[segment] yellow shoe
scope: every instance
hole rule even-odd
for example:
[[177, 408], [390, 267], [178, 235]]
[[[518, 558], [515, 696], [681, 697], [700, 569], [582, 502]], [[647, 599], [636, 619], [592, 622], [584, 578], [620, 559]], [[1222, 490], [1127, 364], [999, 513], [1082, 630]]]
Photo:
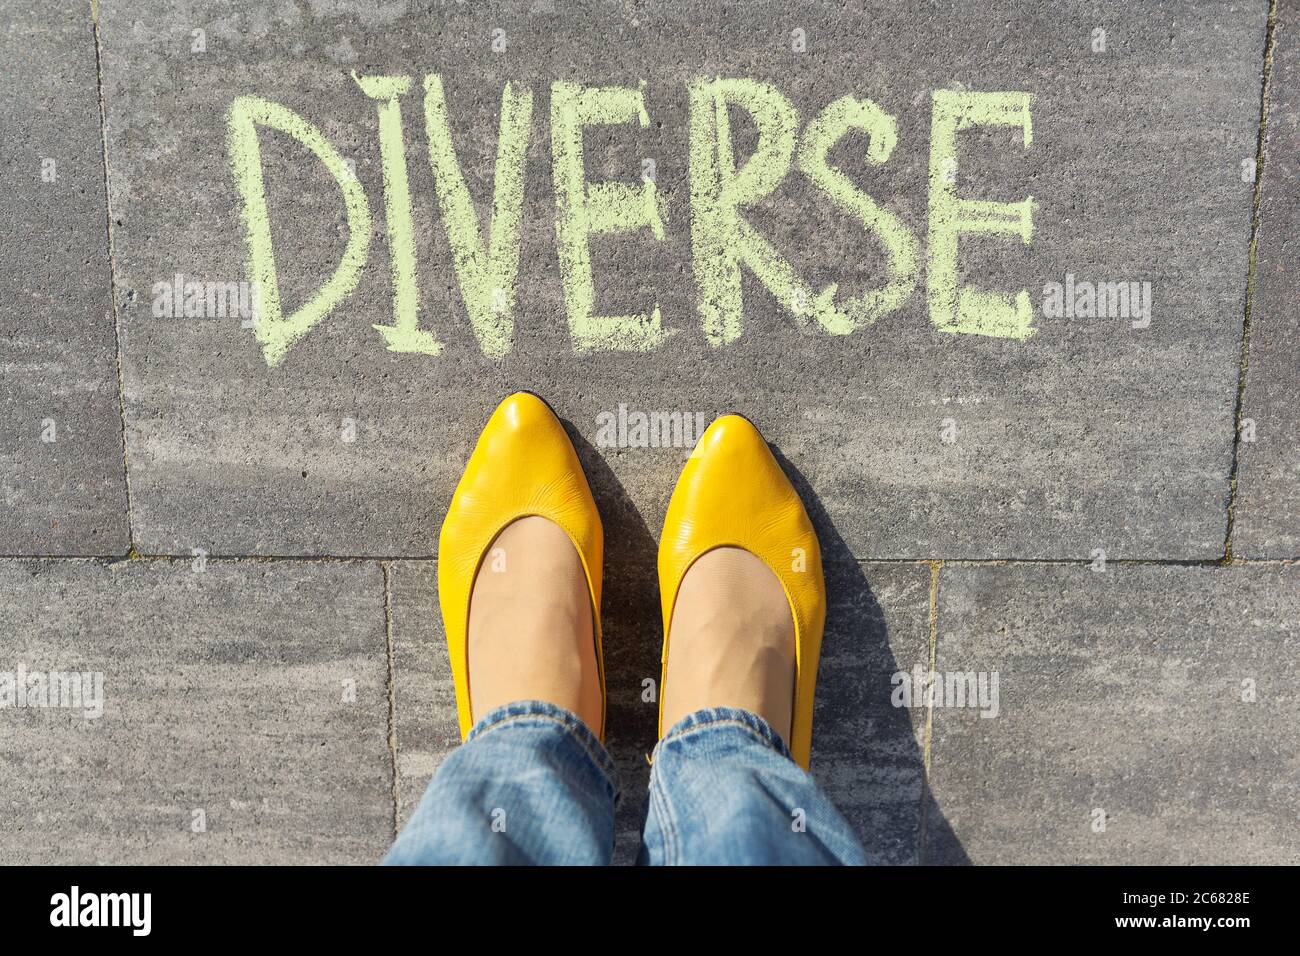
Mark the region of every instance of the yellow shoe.
[[599, 614], [603, 563], [603, 532], [600, 517], [576, 453], [561, 423], [543, 400], [529, 393], [520, 392], [505, 398], [488, 421], [453, 496], [439, 539], [438, 562], [439, 594], [457, 700], [458, 717], [462, 740], [473, 726], [467, 656], [470, 600], [477, 571], [492, 540], [510, 523], [522, 517], [542, 516], [566, 531], [582, 562], [591, 598], [601, 701], [600, 728], [592, 728], [603, 741], [605, 717], [605, 686]]
[[658, 563], [664, 638], [660, 688], [659, 736], [663, 737], [663, 703], [672, 616], [680, 585], [691, 565], [706, 552], [725, 546], [741, 548], [755, 555], [774, 572], [787, 595], [794, 621], [796, 667], [791, 732], [787, 743], [795, 761], [806, 769], [809, 765], [815, 684], [826, 609], [826, 595], [819, 544], [803, 504], [757, 429], [744, 417], [729, 414], [714, 421], [704, 433], [681, 474], [669, 504], [660, 543]]

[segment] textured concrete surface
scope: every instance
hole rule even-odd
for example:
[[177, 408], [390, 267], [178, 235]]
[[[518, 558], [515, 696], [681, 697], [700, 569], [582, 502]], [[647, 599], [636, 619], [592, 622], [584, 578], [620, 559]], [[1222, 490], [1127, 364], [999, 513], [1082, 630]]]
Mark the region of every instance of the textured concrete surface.
[[102, 716], [87, 720], [85, 709], [27, 706], [0, 710], [0, 863], [374, 863], [392, 838], [392, 817], [384, 608], [382, 570], [372, 564], [215, 563], [199, 574], [188, 561], [74, 562], [0, 561], [0, 671], [102, 673]]
[[946, 828], [946, 822], [933, 814], [924, 780], [923, 756], [925, 711], [921, 705], [906, 710], [891, 705], [892, 675], [917, 667], [928, 668], [931, 568], [923, 565], [834, 565], [828, 576], [830, 599], [814, 716], [815, 733], [811, 769], [817, 780], [852, 825], [873, 861], [892, 864], [919, 863], [923, 814], [927, 827]]
[[[854, 827], [873, 857], [883, 863], [916, 863], [919, 858], [923, 796], [923, 708], [901, 710], [890, 706], [891, 675], [919, 664], [929, 668], [930, 567], [862, 564], [834, 565], [828, 575], [831, 597], [816, 706], [813, 772]], [[653, 568], [645, 567], [630, 573], [608, 575], [603, 615], [607, 692], [607, 744], [619, 768], [622, 791], [616, 819], [615, 862], [634, 861], [646, 810], [647, 762], [657, 737], [657, 691], [662, 634], [658, 623], [657, 586]], [[436, 566], [431, 562], [396, 562], [390, 565], [399, 818], [404, 825], [444, 756], [459, 743], [454, 693], [436, 598]], [[931, 829], [947, 832], [941, 818], [926, 821]]]
[[1300, 150], [1300, 4], [1288, 2], [1279, 5], [1273, 53], [1253, 294], [1247, 377], [1242, 406], [1243, 432], [1239, 448], [1238, 494], [1235, 509], [1233, 552], [1240, 557], [1300, 558], [1300, 367], [1300, 209], [1300, 171], [1295, 160]]
[[389, 566], [391, 629], [392, 636], [394, 737], [397, 750], [397, 817], [399, 825], [404, 825], [420, 800], [426, 785], [448, 752], [460, 743], [454, 690], [443, 629], [437, 605], [436, 565], [430, 562], [398, 562]]
[[[459, 735], [436, 596], [435, 537], [453, 487], [491, 406], [517, 387], [540, 391], [565, 419], [601, 507], [607, 534], [605, 621], [610, 743], [624, 780], [616, 859], [634, 856], [655, 725], [660, 641], [654, 558], [660, 522], [691, 437], [664, 448], [602, 441], [601, 415], [747, 413], [764, 430], [811, 511], [831, 572], [831, 606], [819, 687], [813, 770], [880, 862], [1297, 862], [1296, 565], [1300, 523], [1296, 247], [1300, 3], [1168, 1], [1145, 3], [744, 3], [567, 0], [418, 4], [397, 0], [106, 0], [54, 10], [0, 1], [0, 330], [0, 670], [71, 667], [104, 673], [105, 714], [94, 721], [70, 710], [0, 709], [0, 861], [375, 862]], [[897, 120], [897, 143], [884, 165], [872, 165], [864, 133], [844, 137], [829, 160], [913, 234], [919, 251], [916, 289], [899, 309], [843, 337], [825, 332], [746, 273], [743, 335], [714, 347], [703, 330], [692, 240], [688, 82], [713, 75], [769, 81], [799, 110], [801, 137], [830, 102], [867, 96]], [[169, 306], [162, 290], [201, 282], [200, 297], [248, 279], [246, 229], [227, 136], [231, 104], [247, 95], [295, 110], [352, 166], [370, 212], [369, 251], [355, 289], [272, 368], [245, 316]], [[557, 238], [550, 86], [556, 81], [643, 89], [648, 118], [585, 132], [587, 180], [638, 186], [652, 164], [664, 229], [592, 237], [595, 313], [660, 312], [671, 337], [650, 351], [577, 351], [569, 329]], [[998, 203], [1034, 196], [1033, 238], [963, 237], [957, 281], [1002, 294], [1027, 290], [1037, 331], [1024, 341], [941, 332], [927, 308], [933, 91], [1018, 91], [1032, 95], [1032, 144], [1010, 127], [960, 132], [956, 193]], [[491, 215], [503, 86], [532, 91], [512, 350], [486, 358], [470, 323], [435, 191], [421, 87], [429, 72], [443, 75], [451, 135], [480, 226]], [[288, 134], [264, 128], [258, 139], [283, 307], [299, 308], [334, 270], [352, 238], [339, 189], [319, 161]], [[812, 288], [857, 295], [883, 284], [888, 258], [878, 239], [793, 166], [775, 191], [743, 214]], [[390, 352], [376, 327], [393, 323], [393, 260], [377, 109], [350, 73], [412, 77], [400, 104], [410, 190], [419, 327], [443, 343], [440, 355]], [[940, 674], [1000, 671], [1000, 716], [894, 700], [897, 673], [924, 675], [935, 653]], [[1043, 307], [1050, 283], [1150, 283], [1151, 321], [1051, 316]], [[738, 157], [755, 149], [757, 130], [736, 107], [728, 114]]]
[[101, 132], [94, 38], [87, 11], [77, 4], [7, 4], [0, 20], [0, 197], [0, 396], [0, 555], [124, 555], [128, 538], [115, 335], [111, 304]]
[[[494, 402], [517, 386], [538, 389], [592, 442], [601, 410], [747, 412], [805, 473], [856, 558], [1087, 557], [1094, 547], [1125, 557], [1212, 558], [1222, 553], [1253, 188], [1239, 169], [1255, 153], [1266, 11], [1264, 3], [1062, 4], [882, 4], [856, 12], [839, 4], [603, 4], [284, 4], [106, 0], [101, 6], [110, 179], [125, 330], [123, 356], [136, 537], [143, 551], [427, 556], [464, 456]], [[1150, 327], [1134, 330], [1129, 319], [1036, 319], [1037, 333], [1024, 341], [942, 333], [928, 320], [924, 280], [900, 310], [843, 338], [803, 326], [757, 282], [745, 280], [746, 332], [718, 349], [701, 334], [691, 263], [687, 168], [687, 80], [713, 74], [773, 81], [807, 119], [840, 95], [870, 96], [898, 119], [898, 148], [883, 167], [864, 163], [861, 141], [840, 143], [831, 158], [908, 226], [924, 249], [932, 90], [1017, 90], [1033, 94], [1033, 147], [1006, 129], [963, 133], [957, 184], [963, 195], [1006, 201], [1035, 196], [1034, 240], [970, 239], [961, 244], [960, 274], [987, 290], [1027, 289], [1036, 308], [1049, 281], [1150, 281], [1154, 304]], [[355, 166], [374, 220], [370, 254], [355, 291], [271, 369], [239, 320], [154, 318], [151, 289], [174, 275], [216, 283], [244, 278], [245, 243], [224, 128], [232, 100], [252, 93], [301, 113]], [[616, 314], [659, 307], [674, 336], [655, 351], [575, 353], [566, 325], [555, 239], [549, 111], [551, 81], [645, 85], [649, 127], [625, 124], [587, 133], [587, 176], [634, 183], [650, 158], [666, 208], [663, 242], [641, 231], [593, 241], [597, 308]], [[443, 73], [455, 143], [479, 215], [489, 212], [502, 88], [507, 81], [533, 90], [514, 349], [502, 360], [484, 358], [468, 325], [436, 201], [421, 107], [423, 74]], [[334, 270], [348, 235], [341, 200], [324, 167], [284, 134], [263, 132], [262, 157], [284, 302], [297, 306]], [[351, 72], [412, 75], [416, 88], [402, 99], [422, 324], [446, 345], [438, 356], [390, 353], [372, 325], [393, 320], [376, 106], [349, 77]], [[883, 256], [877, 242], [794, 171], [748, 218], [818, 290], [832, 280], [855, 294], [881, 283]], [[601, 450], [612, 477], [598, 492], [626, 491], [647, 526], [658, 528], [680, 457], [663, 450]], [[343, 418], [355, 421], [356, 441], [342, 441]], [[958, 428], [955, 444], [940, 437], [947, 418]], [[805, 52], [792, 52], [794, 30], [803, 30]]]
[[1086, 566], [944, 567], [941, 574], [937, 666], [939, 672], [999, 673], [1000, 711], [991, 719], [968, 707], [934, 707], [931, 777], [935, 798], [958, 843], [943, 838], [928, 841], [927, 860], [944, 863], [959, 851], [977, 863], [1300, 864], [1300, 763], [1295, 734], [1300, 718], [1300, 569], [1293, 566], [1211, 568], [1112, 566], [1100, 573]]

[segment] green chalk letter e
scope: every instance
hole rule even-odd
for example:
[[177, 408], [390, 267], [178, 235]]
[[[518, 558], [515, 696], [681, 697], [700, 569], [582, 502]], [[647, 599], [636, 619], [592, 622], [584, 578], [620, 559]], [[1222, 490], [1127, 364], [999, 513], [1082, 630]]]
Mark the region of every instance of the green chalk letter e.
[[928, 297], [931, 321], [944, 331], [1021, 339], [1033, 334], [1033, 314], [1027, 291], [1021, 288], [1013, 301], [1009, 296], [969, 286], [958, 287], [956, 275], [958, 240], [960, 233], [1018, 235], [1026, 245], [1032, 237], [1032, 196], [1017, 203], [966, 200], [956, 197], [956, 133], [975, 126], [1021, 126], [1025, 149], [1032, 145], [1031, 94], [1016, 92], [969, 92], [935, 89], [933, 96], [929, 182], [929, 230]]
[[654, 183], [646, 178], [639, 187], [617, 182], [586, 182], [584, 168], [583, 133], [585, 126], [622, 124], [638, 118], [641, 128], [649, 127], [642, 91], [620, 87], [586, 87], [564, 82], [554, 82], [551, 93], [553, 170], [557, 209], [557, 247], [572, 338], [577, 352], [604, 350], [647, 351], [661, 344], [670, 334], [662, 328], [660, 308], [656, 302], [651, 315], [599, 316], [593, 314], [595, 295], [589, 244], [589, 235], [634, 231], [648, 225], [658, 241], [665, 237]]
[[[240, 96], [231, 103], [227, 119], [227, 142], [234, 178], [242, 198], [248, 248], [247, 271], [250, 282], [261, 289], [261, 313], [254, 329], [260, 344], [269, 367], [281, 363], [289, 348], [334, 309], [355, 287], [369, 253], [370, 215], [364, 192], [352, 169], [326, 140], [319, 129], [288, 108], [255, 96]], [[314, 153], [337, 182], [344, 197], [349, 236], [341, 261], [332, 277], [299, 309], [286, 317], [282, 310], [266, 200], [257, 128], [259, 124], [281, 131], [299, 141]]]

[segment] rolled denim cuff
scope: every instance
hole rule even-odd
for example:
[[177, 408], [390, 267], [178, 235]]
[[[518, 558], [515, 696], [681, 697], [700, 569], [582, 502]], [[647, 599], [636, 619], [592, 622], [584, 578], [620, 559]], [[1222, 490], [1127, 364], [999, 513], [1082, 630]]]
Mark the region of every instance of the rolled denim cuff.
[[577, 715], [553, 703], [539, 700], [521, 700], [500, 706], [485, 714], [471, 729], [465, 740], [466, 744], [484, 735], [500, 732], [506, 728], [557, 726], [564, 730], [605, 780], [613, 797], [617, 799], [620, 792], [618, 773], [614, 761], [598, 738]]
[[655, 747], [650, 759], [653, 764], [661, 748], [675, 740], [706, 731], [716, 732], [720, 731], [746, 734], [787, 759], [793, 759], [785, 742], [769, 723], [757, 714], [740, 708], [728, 707], [712, 707], [692, 712], [671, 727]]

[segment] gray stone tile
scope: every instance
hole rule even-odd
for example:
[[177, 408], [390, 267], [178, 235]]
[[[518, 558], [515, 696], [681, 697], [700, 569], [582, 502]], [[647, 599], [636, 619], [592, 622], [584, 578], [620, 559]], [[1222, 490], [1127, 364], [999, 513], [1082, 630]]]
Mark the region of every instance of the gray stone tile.
[[1239, 557], [1300, 558], [1300, 417], [1296, 416], [1300, 400], [1300, 324], [1297, 320], [1300, 297], [1300, 269], [1297, 265], [1297, 237], [1300, 233], [1300, 172], [1294, 160], [1300, 147], [1300, 8], [1292, 3], [1279, 4], [1272, 64], [1269, 113], [1267, 126], [1246, 383], [1242, 407], [1243, 426], [1239, 451], [1238, 492], [1234, 509], [1233, 552]]
[[[944, 567], [941, 574], [938, 671], [999, 673], [999, 714], [984, 720], [976, 710], [935, 706], [931, 766], [934, 795], [955, 836], [928, 841], [927, 862], [947, 862], [958, 852], [978, 863], [1245, 864], [1300, 863], [1300, 767], [1295, 746], [1300, 710], [1295, 691], [1300, 672], [1300, 571], [1296, 566], [1110, 566], [1102, 573], [1083, 566]], [[1093, 830], [1104, 813], [1104, 833]]]
[[[653, 748], [656, 736], [657, 698], [642, 701], [644, 678], [658, 684], [661, 631], [658, 622], [657, 590], [652, 566], [643, 562], [629, 566], [614, 559], [625, 550], [612, 541], [605, 581], [602, 619], [607, 691], [607, 745], [618, 765], [623, 789], [616, 824], [616, 862], [629, 863], [635, 858], [644, 808], [644, 790], [649, 776], [644, 756]], [[399, 823], [404, 825], [421, 798], [430, 778], [448, 753], [460, 744], [454, 690], [437, 596], [437, 575], [435, 562], [399, 561], [389, 565], [394, 658], [395, 730], [397, 749]], [[620, 566], [633, 569], [620, 574], [611, 569]]]
[[394, 727], [397, 751], [397, 794], [399, 827], [404, 826], [420, 800], [429, 780], [447, 754], [460, 743], [454, 688], [437, 599], [437, 574], [434, 562], [396, 562], [388, 566], [393, 659]]
[[0, 363], [0, 555], [125, 555], [129, 541], [114, 324], [111, 301], [104, 181], [94, 38], [87, 4], [20, 4], [6, 10], [0, 34], [0, 194], [0, 339], [6, 343]]
[[[829, 574], [831, 600], [818, 693], [812, 770], [877, 860], [890, 863], [916, 862], [923, 789], [922, 746], [923, 711], [908, 713], [889, 706], [892, 673], [928, 663], [930, 569], [924, 566], [838, 565]], [[608, 699], [607, 745], [619, 768], [622, 792], [616, 818], [615, 863], [634, 862], [644, 819], [649, 768], [646, 759], [657, 738], [657, 688], [662, 637], [655, 572], [652, 565], [623, 560], [630, 543], [611, 541], [603, 606], [604, 645]], [[432, 562], [394, 562], [390, 567], [395, 675], [395, 728], [398, 752], [400, 820], [404, 825], [442, 759], [459, 743], [452, 684], [436, 594], [436, 568]]]
[[[828, 575], [830, 598], [815, 710], [811, 772], [856, 831], [872, 859], [880, 863], [911, 864], [918, 862], [922, 808], [929, 796], [924, 784], [923, 759], [925, 712], [921, 705], [906, 709], [893, 706], [894, 674], [929, 666], [929, 609], [931, 570], [927, 565], [833, 566]], [[930, 824], [941, 829], [944, 821], [936, 818]]]
[[[746, 411], [800, 469], [856, 558], [1022, 556], [1216, 557], [1223, 547], [1252, 190], [1239, 171], [1255, 149], [1266, 3], [1153, 5], [903, 4], [714, 7], [681, 1], [634, 8], [586, 2], [454, 5], [229, 3], [216, 12], [197, 0], [105, 0], [102, 11], [109, 150], [120, 276], [126, 285], [124, 367], [135, 526], [144, 551], [428, 556], [454, 482], [492, 404], [515, 387], [538, 389], [572, 425], [603, 499], [626, 490], [635, 520], [614, 535], [658, 527], [682, 456], [680, 450], [596, 448], [600, 411]], [[994, 201], [1036, 197], [1033, 242], [977, 237], [960, 245], [960, 279], [990, 291], [1027, 290], [1036, 307], [1049, 281], [1152, 282], [1152, 324], [1135, 330], [1128, 319], [1035, 319], [1037, 333], [1025, 341], [942, 332], [929, 320], [923, 261], [918, 288], [899, 310], [844, 337], [803, 325], [752, 276], [744, 282], [745, 334], [714, 348], [701, 329], [691, 249], [687, 81], [709, 74], [773, 81], [806, 120], [841, 95], [870, 96], [898, 120], [898, 146], [883, 167], [864, 164], [862, 135], [841, 142], [830, 157], [926, 245], [931, 91], [955, 88], [1033, 93], [1033, 146], [1006, 128], [961, 133], [959, 192]], [[302, 114], [354, 165], [371, 208], [370, 251], [354, 292], [271, 367], [240, 320], [154, 318], [154, 285], [180, 273], [192, 281], [231, 282], [245, 277], [245, 224], [227, 150], [226, 113], [240, 95], [262, 96]], [[592, 240], [597, 310], [606, 314], [645, 312], [657, 300], [672, 337], [651, 352], [576, 352], [568, 330], [556, 245], [549, 88], [553, 80], [645, 86], [649, 122], [587, 133], [587, 176], [633, 183], [651, 158], [666, 215], [662, 242], [645, 230]], [[489, 212], [503, 84], [533, 90], [513, 350], [500, 360], [482, 355], [462, 302], [428, 160], [420, 84], [432, 68], [443, 73], [455, 144], [479, 216]], [[262, 158], [284, 304], [303, 304], [340, 260], [349, 234], [338, 190], [320, 164], [284, 134], [263, 131]], [[880, 285], [886, 258], [875, 239], [795, 170], [746, 216], [816, 290], [835, 280], [852, 295]], [[411, 75], [415, 88], [401, 99], [413, 211], [420, 323], [445, 345], [440, 356], [389, 352], [372, 325], [391, 323], [394, 310], [375, 108], [348, 71]], [[752, 130], [735, 123], [739, 151], [753, 146]], [[940, 439], [947, 418], [958, 428], [954, 445]], [[792, 52], [793, 30], [804, 30], [806, 52]], [[355, 421], [355, 442], [342, 440], [345, 418]]]
[[[0, 709], [0, 863], [371, 863], [379, 859], [392, 837], [392, 764], [387, 742], [388, 698], [382, 573], [378, 565], [357, 563], [209, 562], [200, 574], [187, 562], [4, 561], [0, 563], [0, 671], [102, 673], [103, 715], [89, 720], [84, 710], [31, 706]], [[207, 832], [193, 832], [202, 810]]]

